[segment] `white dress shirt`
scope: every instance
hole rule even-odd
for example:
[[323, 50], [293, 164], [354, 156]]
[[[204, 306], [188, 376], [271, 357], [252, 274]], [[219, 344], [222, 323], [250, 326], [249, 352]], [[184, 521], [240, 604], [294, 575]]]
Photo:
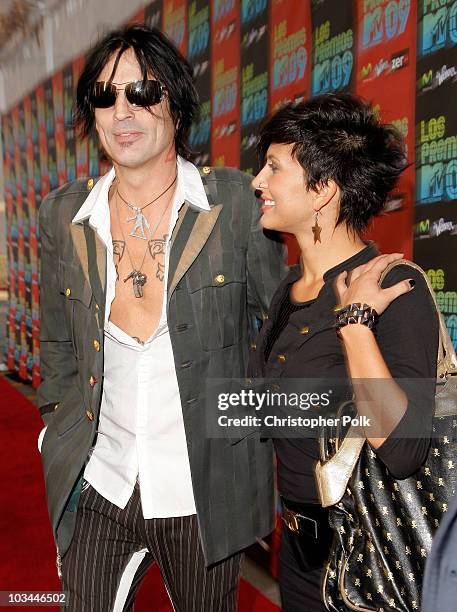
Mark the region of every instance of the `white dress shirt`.
[[166, 316], [168, 267], [169, 263], [169, 240], [178, 217], [179, 210], [185, 200], [202, 211], [210, 209], [198, 168], [178, 156], [177, 167], [178, 171], [165, 255], [164, 293], [160, 320], [157, 329], [143, 346], [110, 321], [110, 308], [115, 295], [116, 273], [113, 257], [108, 191], [115, 176], [114, 168], [96, 183], [72, 222], [79, 223], [87, 219], [107, 248], [107, 281], [104, 338], [104, 379], [97, 439], [83, 476], [101, 495], [120, 508], [124, 508], [132, 494], [137, 478], [140, 484], [141, 500], [144, 518], [154, 518], [192, 515], [196, 512], [182, 411], [170, 336]]

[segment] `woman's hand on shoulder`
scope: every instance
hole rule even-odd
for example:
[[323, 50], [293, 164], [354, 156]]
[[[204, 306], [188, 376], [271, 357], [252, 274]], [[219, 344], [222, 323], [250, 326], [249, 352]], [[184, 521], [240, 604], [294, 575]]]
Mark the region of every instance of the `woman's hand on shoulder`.
[[378, 256], [351, 271], [349, 283], [347, 280], [348, 274], [346, 271], [337, 276], [335, 283], [335, 287], [340, 305], [343, 306], [354, 303], [364, 303], [375, 309], [378, 315], [382, 314], [387, 307], [399, 296], [412, 290], [414, 286], [414, 281], [410, 282], [411, 279], [403, 280], [388, 288], [384, 289], [380, 287], [379, 282], [382, 274], [388, 265], [403, 258], [403, 254], [397, 253]]

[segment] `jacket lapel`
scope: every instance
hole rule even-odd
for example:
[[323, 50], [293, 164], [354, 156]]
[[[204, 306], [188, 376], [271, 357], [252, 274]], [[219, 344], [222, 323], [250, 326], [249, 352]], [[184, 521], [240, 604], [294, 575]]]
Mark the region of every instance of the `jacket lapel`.
[[89, 225], [87, 221], [84, 225], [84, 231], [86, 239], [88, 255], [88, 272], [91, 287], [97, 302], [103, 313], [105, 308], [106, 288], [106, 248], [94, 230]]
[[168, 302], [177, 285], [197, 257], [207, 240], [215, 224], [222, 209], [222, 204], [214, 205], [209, 212], [198, 212], [191, 208], [186, 203], [182, 208], [172, 238], [168, 280]]
[[70, 230], [74, 248], [78, 256], [83, 273], [86, 280], [89, 285], [90, 285], [88, 270], [88, 259], [87, 246], [85, 237], [84, 232], [84, 226], [81, 224], [70, 224]]
[[70, 228], [73, 244], [79, 259], [83, 274], [91, 289], [100, 308], [101, 312], [104, 312], [106, 285], [106, 247], [86, 221], [84, 224], [71, 224]]

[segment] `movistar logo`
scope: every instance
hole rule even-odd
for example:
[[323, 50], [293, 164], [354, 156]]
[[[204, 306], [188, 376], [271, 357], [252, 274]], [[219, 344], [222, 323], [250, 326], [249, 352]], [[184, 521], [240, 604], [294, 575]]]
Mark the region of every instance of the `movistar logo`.
[[432, 222], [428, 219], [424, 219], [420, 221], [414, 225], [414, 233], [417, 238], [421, 238], [438, 237], [444, 233], [455, 233], [456, 225], [451, 221], [445, 220], [444, 218], [440, 218]]
[[362, 67], [360, 71], [360, 75], [361, 79], [363, 79], [369, 76], [371, 72], [372, 68], [372, 64], [370, 63], [366, 64], [368, 65]]
[[429, 219], [425, 219], [418, 222], [418, 223], [414, 225], [414, 232], [415, 236], [419, 238], [424, 237], [428, 237], [429, 235], [430, 225], [430, 221]]
[[431, 69], [421, 75], [417, 82], [417, 87], [418, 91], [425, 91], [439, 87], [444, 83], [450, 80], [457, 81], [457, 70], [455, 66], [450, 66], [444, 65], [434, 73]]
[[433, 80], [433, 72], [430, 68], [430, 70], [421, 75], [417, 82], [417, 89], [420, 90], [426, 89], [430, 87], [431, 87]]

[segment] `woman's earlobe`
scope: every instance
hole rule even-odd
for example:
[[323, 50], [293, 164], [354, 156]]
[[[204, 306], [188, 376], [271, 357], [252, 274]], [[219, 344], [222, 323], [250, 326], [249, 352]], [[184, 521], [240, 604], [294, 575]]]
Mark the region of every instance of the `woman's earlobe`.
[[318, 193], [319, 210], [324, 207], [331, 202], [337, 193], [338, 188], [336, 183], [330, 179], [328, 182], [322, 185]]

